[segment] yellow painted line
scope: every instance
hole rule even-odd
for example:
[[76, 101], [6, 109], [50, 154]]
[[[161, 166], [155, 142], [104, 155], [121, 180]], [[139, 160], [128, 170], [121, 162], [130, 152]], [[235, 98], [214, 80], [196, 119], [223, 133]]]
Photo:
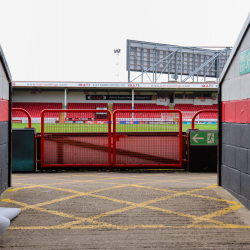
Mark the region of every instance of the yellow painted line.
[[12, 227], [12, 226], [7, 229], [11, 230], [40, 230], [65, 229], [103, 229], [110, 228], [123, 230], [136, 229], [136, 228], [143, 229], [151, 229], [178, 228], [186, 228], [181, 226], [180, 227], [172, 226], [165, 226], [160, 224], [158, 225], [121, 225], [117, 226], [115, 225], [108, 227], [110, 226], [104, 225], [81, 225], [71, 226], [68, 228], [61, 228], [58, 226], [30, 226], [32, 227], [26, 226]]
[[[186, 195], [191, 193], [210, 189], [219, 187], [216, 185], [211, 185], [213, 186], [209, 186], [197, 189], [189, 190], [191, 191], [180, 192], [170, 195], [165, 196], [152, 200], [145, 202], [143, 203], [145, 204], [149, 204], [154, 203], [160, 201], [161, 201], [175, 197], [181, 196], [182, 195]], [[136, 185], [135, 185], [133, 186], [138, 186]]]
[[[126, 230], [139, 228], [144, 229], [153, 229], [166, 228], [170, 228], [170, 226], [168, 227], [169, 226], [159, 225], [119, 225], [119, 229], [124, 231]], [[78, 226], [73, 226], [69, 229], [89, 229], [96, 228], [91, 226], [86, 226], [76, 225]]]
[[46, 186], [41, 186], [43, 187], [56, 190], [61, 191], [63, 191], [77, 194], [86, 195], [92, 194], [98, 192], [109, 190], [113, 189], [120, 188], [127, 186], [126, 184], [122, 184], [122, 185], [110, 187], [100, 189], [87, 192], [83, 192], [75, 190], [69, 189], [60, 188], [56, 187]]
[[217, 198], [206, 196], [194, 194], [188, 194], [191, 196], [202, 198], [213, 200], [218, 201], [225, 202], [233, 204], [239, 204], [239, 202], [235, 201], [227, 200], [219, 198]]
[[[124, 185], [119, 185], [121, 186], [110, 187], [101, 189], [88, 192], [82, 192], [74, 190], [65, 189], [52, 187], [44, 187], [46, 188], [63, 191], [72, 192], [70, 193], [75, 193], [75, 195], [63, 197], [63, 198], [56, 199], [49, 201], [45, 201], [47, 202], [40, 203], [33, 205], [34, 206], [28, 205], [23, 207], [22, 210], [31, 209], [35, 206], [38, 207], [47, 205], [62, 201], [65, 201], [74, 198], [82, 196], [86, 196], [90, 195], [94, 193], [108, 190], [118, 188], [124, 187]], [[13, 201], [6, 199], [2, 199], [2, 201], [7, 202], [13, 202]], [[23, 206], [20, 202], [19, 205]], [[41, 187], [43, 187], [42, 185]], [[17, 202], [16, 204], [18, 204]]]
[[[199, 190], [209, 189], [210, 188], [214, 188], [214, 186], [209, 186], [209, 187], [197, 189], [186, 192], [182, 192], [172, 195], [165, 196], [157, 199], [137, 204], [138, 203], [134, 203], [111, 198], [104, 197], [95, 195], [95, 197], [100, 198], [111, 200], [117, 202], [125, 203], [128, 204], [132, 204], [132, 206], [126, 207], [121, 209], [115, 210], [98, 215], [87, 218], [91, 221], [95, 220], [102, 217], [111, 215], [119, 213], [130, 210], [135, 208], [142, 207], [160, 211], [167, 213], [170, 213], [195, 219], [198, 217], [196, 216], [190, 215], [159, 208], [154, 207], [150, 206], [147, 206], [148, 204], [167, 199], [184, 194], [184, 193], [195, 192]], [[29, 206], [31, 205], [26, 205], [25, 208], [37, 209], [41, 211], [45, 211], [36, 205]], [[65, 214], [66, 213], [62, 213], [55, 211], [51, 212], [48, 213], [52, 213], [60, 216], [67, 217]], [[81, 192], [73, 190], [70, 190], [70, 191], [78, 194], [85, 195], [86, 193]], [[9, 200], [2, 200], [8, 202], [13, 202], [20, 205], [24, 206], [24, 204], [16, 202]], [[70, 224], [78, 224], [82, 222], [81, 218], [79, 222], [71, 222]], [[101, 189], [104, 190], [115, 188], [119, 188], [117, 187], [114, 187], [110, 188]], [[66, 197], [65, 197], [59, 200], [64, 200], [68, 198]], [[46, 204], [51, 203], [54, 201], [49, 201], [51, 202], [46, 202]], [[53, 189], [61, 190], [61, 188], [55, 188]], [[94, 190], [96, 191], [91, 191], [93, 192], [91, 193], [96, 192], [100, 190]], [[67, 222], [67, 226], [69, 226], [69, 222], [68, 224]], [[70, 215], [71, 217], [69, 218], [74, 218]], [[48, 211], [52, 211], [50, 210], [45, 210]], [[203, 220], [207, 220], [209, 219], [205, 219]]]
[[[75, 193], [75, 195], [65, 197], [41, 203], [34, 205], [30, 205], [23, 203], [14, 201], [7, 199], [3, 199], [2, 201], [14, 203], [24, 207], [21, 209], [28, 209], [28, 208], [37, 210], [64, 217], [75, 219], [77, 221], [73, 221], [66, 223], [54, 226], [46, 227], [14, 227], [9, 229], [15, 229], [20, 228], [25, 229], [30, 229], [34, 228], [41, 229], [41, 228], [48, 229], [59, 229], [72, 228], [76, 229], [93, 228], [110, 228], [123, 230], [127, 230], [133, 228], [152, 228], [167, 227], [163, 225], [114, 225], [107, 223], [96, 221], [95, 220], [102, 217], [119, 213], [140, 207], [161, 211], [166, 213], [175, 214], [179, 216], [183, 216], [191, 218], [195, 221], [193, 224], [187, 226], [183, 226], [180, 228], [192, 228], [190, 227], [200, 228], [250, 228], [250, 226], [247, 226], [226, 224], [222, 222], [211, 220], [214, 217], [219, 216], [238, 209], [243, 206], [238, 204], [215, 212], [211, 214], [198, 217], [193, 215], [185, 214], [177, 212], [151, 206], [147, 206], [149, 204], [182, 195], [190, 195], [195, 196], [200, 198], [204, 198], [215, 199], [219, 201], [225, 201], [230, 203], [234, 202], [215, 198], [203, 196], [192, 194], [193, 192], [197, 192], [217, 187], [217, 185], [214, 185], [184, 192], [180, 192], [172, 190], [159, 189], [142, 186], [134, 184], [125, 184], [117, 186], [96, 190], [89, 192], [82, 192], [74, 190], [53, 187], [42, 185], [33, 185], [27, 184], [32, 186], [22, 188], [30, 188], [41, 187], [64, 191], [68, 192]], [[87, 195], [98, 198], [126, 204], [130, 206], [124, 208], [111, 211], [98, 215], [92, 216], [88, 218], [76, 217], [76, 216], [51, 210], [44, 209], [40, 207], [46, 205], [65, 200], [80, 196]], [[129, 186], [145, 188], [174, 193], [174, 194], [165, 196], [160, 198], [140, 203], [135, 203], [111, 198], [93, 194], [95, 193], [111, 189], [121, 188]], [[196, 224], [200, 221], [205, 221], [217, 224], [218, 225], [206, 225]], [[76, 225], [86, 221], [98, 225]], [[89, 182], [101, 181], [99, 180], [86, 180]], [[80, 182], [86, 182], [86, 181], [73, 181], [73, 183]], [[110, 178], [108, 179], [116, 179], [120, 177]], [[160, 182], [156, 180], [156, 181], [150, 183]], [[53, 185], [52, 183], [45, 185]], [[17, 188], [13, 190], [20, 190]]]
[[204, 219], [211, 219], [215, 217], [221, 216], [230, 212], [235, 211], [243, 207], [244, 206], [238, 203], [237, 205], [227, 207], [223, 209], [217, 211], [213, 213], [208, 214], [197, 218], [197, 220]]
[[[126, 207], [124, 208], [111, 211], [94, 216], [90, 217], [92, 219], [99, 219], [99, 218], [107, 216], [112, 215], [126, 211], [136, 208], [140, 207], [147, 208], [154, 210], [157, 210], [163, 212], [177, 215], [191, 218], [195, 220], [196, 218], [197, 220], [197, 216], [192, 215], [188, 214], [185, 214], [156, 207], [150, 206], [147, 205], [159, 201], [161, 201], [175, 197], [185, 194], [185, 193], [196, 192], [200, 190], [204, 190], [213, 188], [218, 187], [214, 185], [208, 187], [192, 190], [185, 192], [181, 192], [176, 194], [170, 195], [169, 195], [152, 200], [140, 203], [135, 203], [131, 202], [127, 203], [126, 201], [116, 200], [118, 199], [108, 198], [108, 199], [113, 201], [118, 202], [129, 204], [133, 205], [132, 206]], [[107, 199], [107, 197], [104, 197], [98, 196], [98, 198], [105, 199]], [[207, 218], [205, 218], [201, 220], [212, 221]]]
[[[49, 201], [48, 201], [41, 203], [35, 204], [36, 207], [39, 207], [52, 204], [58, 202], [67, 200], [81, 196], [83, 195], [74, 194], [76, 195], [74, 195], [65, 197], [56, 199]], [[23, 211], [27, 209], [28, 209], [32, 208], [28, 205], [29, 206], [22, 207], [21, 210]], [[4, 201], [3, 199], [2, 201]]]
[[192, 225], [187, 228], [198, 228], [203, 229], [201, 228], [206, 229], [250, 229], [250, 226], [248, 225], [239, 225], [229, 224], [226, 224], [222, 225]]
[[155, 190], [156, 191], [160, 191], [174, 193], [179, 193], [179, 191], [173, 190], [163, 189], [151, 187], [145, 186], [140, 185], [142, 184], [133, 184], [130, 186], [142, 188]]
[[[56, 185], [76, 183], [82, 183], [86, 182], [91, 183], [91, 182], [95, 183], [97, 181], [106, 180], [107, 178], [103, 179], [95, 180], [86, 180], [76, 181], [78, 180], [73, 181], [56, 183], [40, 184], [38, 185], [23, 183], [17, 183], [15, 184], [26, 185], [31, 185], [28, 187], [22, 187], [9, 189], [8, 192], [12, 192], [17, 191], [23, 189], [30, 188], [41, 187], [41, 185], [43, 186], [48, 185]], [[118, 177], [114, 178], [108, 178], [110, 179], [114, 179], [119, 178], [121, 177]], [[115, 184], [121, 185], [121, 183], [117, 183]], [[125, 185], [129, 185], [131, 184], [127, 184]], [[155, 183], [154, 181], [153, 183]]]
[[[28, 189], [33, 188], [40, 187], [40, 185], [32, 185], [30, 186], [22, 187], [18, 188], [8, 189], [7, 192], [13, 192], [24, 189]], [[29, 185], [31, 184], [27, 184], [25, 185]]]
[[[192, 228], [207, 229], [250, 229], [250, 226], [246, 225], [233, 225], [229, 224], [231, 225], [195, 225], [191, 227], [181, 226], [174, 226], [154, 225], [126, 225], [118, 226], [118, 228], [114, 225], [112, 228], [114, 229], [126, 230], [133, 229], [162, 229], [166, 228], [179, 229], [188, 229]], [[107, 226], [103, 225], [78, 225], [76, 226], [71, 226], [68, 228], [61, 228], [57, 226], [32, 226], [30, 227], [26, 226], [12, 227], [12, 226], [7, 229], [11, 230], [47, 230], [58, 229], [56, 230], [63, 229], [76, 229], [80, 230], [89, 229], [102, 229], [111, 228]]]
[[[239, 202], [235, 201], [226, 200], [224, 199], [211, 197], [203, 195], [191, 194], [184, 194], [186, 195], [202, 198], [214, 200], [224, 202], [235, 204], [239, 204]], [[158, 191], [177, 193], [179, 193], [179, 191], [164, 189], [154, 188], [145, 186], [137, 185], [133, 185], [131, 186], [139, 187], [143, 188], [150, 189]]]
[[57, 230], [58, 229], [68, 228], [69, 225], [73, 224], [78, 223], [78, 224], [86, 221], [94, 224], [98, 224], [108, 227], [119, 228], [115, 225], [114, 225], [107, 223], [95, 221], [92, 219], [88, 218], [78, 217], [74, 215], [69, 214], [57, 211], [45, 209], [37, 206], [35, 205], [29, 205], [25, 203], [19, 202], [12, 200], [8, 199], [4, 199], [1, 201], [3, 201], [23, 206], [26, 208], [28, 208], [51, 214], [63, 217], [77, 220], [78, 221], [73, 221], [59, 225], [55, 226]]
[[[76, 216], [68, 214], [61, 212], [57, 211], [49, 210], [39, 207], [38, 207], [35, 205], [29, 205], [25, 203], [20, 202], [8, 199], [3, 199], [2, 201], [15, 204], [22, 206], [26, 208], [28, 208], [41, 211], [42, 212], [51, 213], [49, 214], [57, 215], [63, 217], [69, 218], [73, 218]], [[21, 209], [22, 211], [22, 208]]]
[[[121, 183], [115, 183], [103, 182], [92, 180], [85, 180], [81, 181], [72, 181], [68, 182], [52, 183], [36, 185], [30, 184], [21, 183], [17, 183], [15, 184], [26, 185], [25, 187], [11, 188], [5, 191], [10, 192], [19, 191], [19, 190], [32, 188], [41, 187], [45, 187], [51, 185], [60, 185], [67, 184], [82, 183], [86, 182], [91, 183], [91, 182], [96, 183], [111, 184], [117, 185], [121, 185]], [[141, 185], [144, 184], [157, 183], [156, 181], [154, 182], [149, 182], [137, 183]], [[124, 186], [130, 186], [134, 184], [132, 184], [124, 184]], [[52, 187], [51, 188], [52, 190]]]

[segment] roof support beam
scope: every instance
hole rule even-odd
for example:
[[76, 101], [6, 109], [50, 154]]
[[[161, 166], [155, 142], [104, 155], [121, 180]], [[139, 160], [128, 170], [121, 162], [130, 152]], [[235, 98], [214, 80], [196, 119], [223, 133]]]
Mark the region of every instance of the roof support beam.
[[186, 77], [183, 81], [184, 82], [185, 82], [191, 77], [195, 74], [197, 73], [208, 64], [219, 57], [219, 55], [220, 55], [226, 51], [226, 50], [227, 49], [223, 50], [213, 56], [199, 67], [197, 68]]

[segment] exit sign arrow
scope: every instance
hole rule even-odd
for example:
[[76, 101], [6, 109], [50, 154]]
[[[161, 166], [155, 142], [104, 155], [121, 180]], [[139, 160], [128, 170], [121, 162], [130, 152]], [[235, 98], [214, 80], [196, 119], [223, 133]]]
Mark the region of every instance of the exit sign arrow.
[[190, 131], [190, 145], [193, 146], [213, 146], [217, 145], [217, 131], [213, 130], [209, 131]]
[[199, 142], [196, 140], [201, 140], [205, 138], [203, 137], [198, 137], [197, 138], [198, 134], [194, 134], [196, 135], [192, 138], [197, 144]]

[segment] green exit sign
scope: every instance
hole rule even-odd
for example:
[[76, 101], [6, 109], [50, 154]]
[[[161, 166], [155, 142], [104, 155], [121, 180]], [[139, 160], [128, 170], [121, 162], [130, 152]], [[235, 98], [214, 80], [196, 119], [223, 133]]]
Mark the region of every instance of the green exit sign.
[[190, 132], [190, 145], [201, 145], [212, 146], [217, 145], [217, 132], [203, 132], [193, 131], [195, 132]]
[[245, 51], [240, 54], [239, 67], [240, 75], [246, 74], [246, 73], [250, 72], [250, 50], [247, 50]]

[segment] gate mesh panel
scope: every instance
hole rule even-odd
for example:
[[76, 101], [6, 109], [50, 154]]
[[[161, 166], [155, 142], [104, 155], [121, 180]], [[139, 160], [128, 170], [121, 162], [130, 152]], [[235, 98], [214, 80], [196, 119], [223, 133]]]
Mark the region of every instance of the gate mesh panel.
[[[42, 120], [42, 129], [44, 133], [42, 136], [43, 145], [42, 143], [43, 156], [42, 161], [42, 166], [48, 167], [52, 166], [61, 167], [96, 166], [109, 166], [110, 164], [109, 156], [110, 152], [108, 121], [105, 120], [101, 121], [96, 121], [94, 118], [97, 111], [91, 110], [91, 112], [87, 112], [83, 110], [75, 112], [74, 110], [68, 110], [61, 112], [49, 111], [45, 111]], [[55, 117], [53, 118], [47, 115], [49, 112], [59, 113], [59, 118]], [[110, 121], [110, 115], [109, 117], [109, 123]]]
[[178, 112], [158, 110], [149, 111], [145, 112], [145, 110], [140, 110], [125, 112], [121, 110], [115, 112], [115, 124], [116, 130], [115, 139], [115, 147], [114, 166], [141, 166], [139, 165], [148, 166], [166, 167], [171, 166], [180, 166], [182, 160], [180, 158], [181, 144], [180, 142], [181, 126], [180, 116]]

